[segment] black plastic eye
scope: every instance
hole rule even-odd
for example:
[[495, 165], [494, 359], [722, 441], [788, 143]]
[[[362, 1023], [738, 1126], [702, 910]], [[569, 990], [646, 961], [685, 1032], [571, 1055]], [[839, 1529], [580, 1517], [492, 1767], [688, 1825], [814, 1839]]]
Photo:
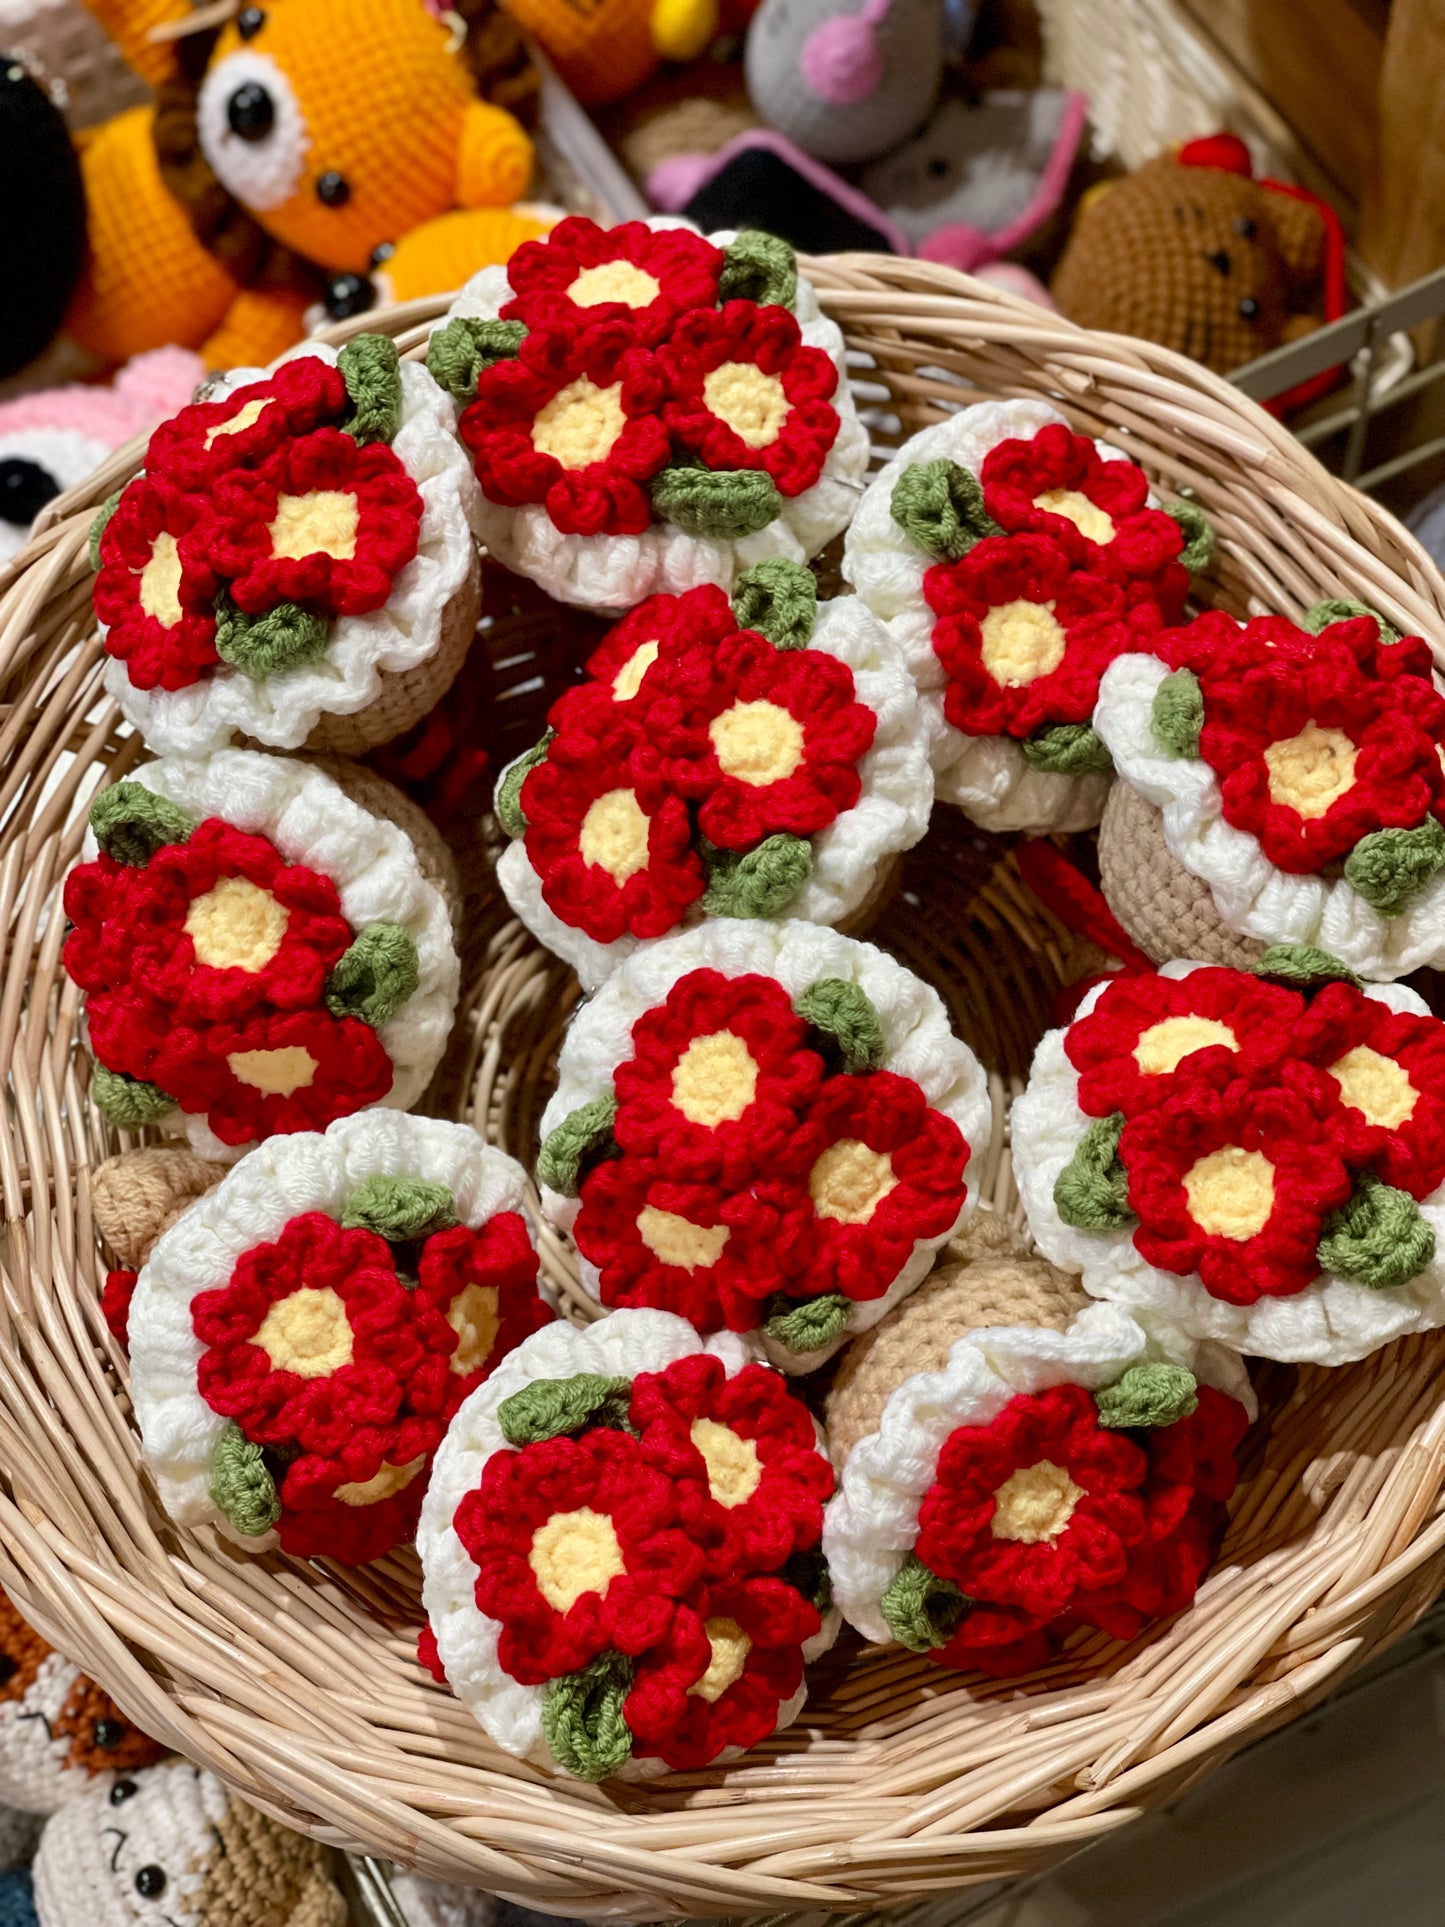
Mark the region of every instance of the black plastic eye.
[[249, 142], [258, 142], [266, 138], [273, 126], [275, 118], [275, 106], [270, 92], [258, 82], [249, 81], [242, 84], [230, 97], [227, 108], [227, 117], [230, 128], [238, 137]]
[[157, 1898], [165, 1891], [167, 1884], [167, 1875], [159, 1865], [150, 1864], [140, 1868], [136, 1875], [134, 1883], [136, 1891], [145, 1899]]
[[122, 1778], [114, 1782], [109, 1792], [109, 1803], [113, 1806], [120, 1806], [136, 1795], [139, 1790], [137, 1785], [132, 1779]]
[[1230, 272], [1232, 263], [1229, 253], [1223, 249], [1219, 249], [1204, 256], [1214, 268], [1222, 275], [1227, 276]]
[[118, 1721], [107, 1718], [102, 1718], [95, 1721], [93, 1727], [93, 1739], [95, 1746], [103, 1750], [110, 1750], [120, 1745], [125, 1736], [125, 1727]]
[[333, 169], [321, 174], [316, 183], [316, 192], [319, 199], [328, 207], [341, 207], [350, 199], [351, 189], [344, 176]]
[[265, 15], [262, 9], [256, 6], [245, 6], [236, 17], [237, 31], [241, 39], [248, 41], [255, 37], [265, 24]]
[[1247, 320], [1255, 319], [1259, 311], [1259, 303], [1254, 297], [1246, 296], [1238, 302], [1238, 313]]
[[930, 160], [927, 167], [928, 174], [934, 178], [943, 178], [949, 173], [949, 166], [947, 160], [940, 156]]
[[1252, 218], [1246, 216], [1236, 217], [1233, 223], [1234, 232], [1244, 238], [1252, 238], [1256, 231], [1256, 224]]
[[[0, 521], [25, 528], [46, 504], [61, 492], [58, 480], [38, 462], [20, 457], [0, 458]], [[10, 1671], [14, 1670], [15, 1662], [9, 1661]]]
[[367, 312], [376, 303], [376, 288], [369, 278], [351, 273], [342, 273], [333, 276], [326, 288], [323, 305], [329, 317], [334, 320], [343, 320]]
[[[6, 1684], [14, 1675], [18, 1669], [18, 1660], [6, 1653], [0, 1653], [0, 1686]], [[0, 516], [0, 520], [9, 518]]]
[[390, 241], [383, 241], [373, 249], [370, 258], [370, 266], [379, 267], [392, 258], [396, 250], [395, 243]]

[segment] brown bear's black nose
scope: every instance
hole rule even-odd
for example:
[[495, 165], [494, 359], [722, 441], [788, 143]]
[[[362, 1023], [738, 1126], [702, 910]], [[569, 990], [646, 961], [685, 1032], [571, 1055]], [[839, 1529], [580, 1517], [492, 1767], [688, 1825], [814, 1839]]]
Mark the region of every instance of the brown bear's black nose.
[[275, 104], [269, 91], [257, 81], [246, 81], [231, 94], [227, 106], [227, 117], [230, 128], [238, 137], [249, 142], [262, 141], [271, 131], [275, 118]]
[[332, 207], [342, 206], [349, 200], [351, 191], [350, 186], [343, 175], [334, 170], [328, 170], [319, 177], [316, 183], [316, 192], [319, 199], [326, 205]]
[[[0, 459], [0, 521], [25, 528], [47, 503], [61, 492], [60, 482], [41, 465], [27, 458], [7, 457]], [[0, 1655], [0, 1685], [16, 1671], [15, 1662], [6, 1655]]]

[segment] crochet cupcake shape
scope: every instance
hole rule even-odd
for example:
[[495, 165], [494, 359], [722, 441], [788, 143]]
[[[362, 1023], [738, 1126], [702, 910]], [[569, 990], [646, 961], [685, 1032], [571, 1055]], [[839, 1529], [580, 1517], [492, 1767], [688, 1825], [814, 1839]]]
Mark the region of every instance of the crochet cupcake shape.
[[340, 350], [309, 343], [266, 370], [236, 369], [151, 436], [144, 471], [106, 505], [93, 528], [94, 602], [107, 656], [105, 686], [151, 749], [161, 753], [195, 753], [243, 738], [273, 748], [358, 753], [402, 733], [434, 706], [462, 665], [475, 628], [481, 586], [469, 521], [475, 485], [455, 435], [455, 410], [424, 367], [400, 361], [389, 337], [361, 334]]
[[1102, 681], [1095, 721], [1122, 777], [1100, 829], [1100, 873], [1113, 912], [1145, 950], [1158, 959], [1188, 955], [1245, 966], [1276, 942], [1320, 947], [1366, 978], [1388, 980], [1445, 960], [1445, 707], [1425, 641], [1403, 636], [1359, 604], [1324, 603], [1307, 615], [1304, 628], [1276, 615], [1241, 622], [1213, 611], [1114, 661]]
[[708, 582], [730, 589], [736, 573], [767, 557], [806, 561], [847, 525], [869, 460], [867, 435], [858, 421], [846, 379], [841, 331], [824, 316], [788, 245], [760, 232], [704, 238], [680, 224], [632, 222], [606, 230], [579, 216], [561, 221], [546, 238], [520, 246], [505, 267], [486, 267], [466, 285], [432, 339], [427, 365], [462, 407], [459, 429], [481, 485], [476, 530], [488, 552], [561, 600], [622, 612], [660, 591], [677, 593]]
[[1081, 1275], [1084, 1288], [1180, 1334], [1211, 1338], [1253, 1355], [1328, 1365], [1350, 1363], [1400, 1335], [1445, 1323], [1445, 1026], [1404, 985], [1367, 985], [1317, 953], [1280, 948], [1258, 966], [1280, 979], [1191, 962], [1171, 963], [1157, 975], [1114, 978], [1088, 992], [1071, 1024], [1044, 1037], [1011, 1118], [1015, 1173], [1037, 1244], [1053, 1262]]
[[374, 1110], [317, 1132], [264, 1143], [168, 1226], [142, 1265], [128, 1314], [132, 1393], [146, 1459], [167, 1512], [182, 1525], [215, 1524], [247, 1546], [360, 1564], [412, 1538], [433, 1455], [453, 1414], [514, 1347], [554, 1316], [537, 1289], [537, 1262], [523, 1210], [525, 1178], [520, 1166], [462, 1125]]
[[545, 1110], [537, 1171], [546, 1215], [576, 1240], [583, 1284], [605, 1307], [655, 1307], [685, 1316], [701, 1331], [757, 1332], [773, 1361], [789, 1372], [811, 1370], [851, 1332], [866, 1329], [918, 1283], [971, 1204], [992, 1123], [985, 1074], [970, 1050], [953, 1036], [938, 993], [877, 949], [810, 924], [718, 922], [639, 949], [574, 1017], [561, 1050], [557, 1090]]
[[989, 830], [1076, 830], [1097, 824], [1112, 774], [1111, 758], [1092, 725], [1101, 676], [1111, 660], [1182, 617], [1191, 571], [1205, 566], [1213, 535], [1202, 513], [1184, 502], [1158, 507], [1142, 471], [1116, 447], [1072, 432], [1061, 416], [1041, 401], [976, 403], [911, 437], [866, 490], [845, 541], [843, 573], [900, 645], [922, 699], [938, 796]]
[[941, 1666], [1003, 1675], [1032, 1671], [1079, 1625], [1125, 1640], [1190, 1603], [1213, 1555], [1236, 1478], [1235, 1452], [1256, 1407], [1241, 1362], [1222, 1347], [1163, 1344], [1117, 1305], [1091, 1305], [1063, 1273], [998, 1241], [995, 1250], [953, 1252], [918, 1292], [846, 1352], [827, 1405], [828, 1437], [839, 1471], [839, 1491], [825, 1518], [824, 1545], [839, 1609], [868, 1639], [898, 1642]]
[[583, 1330], [559, 1323], [530, 1337], [460, 1409], [438, 1454], [416, 1541], [424, 1570], [422, 1654], [503, 1750], [581, 1780], [649, 1777], [668, 1768], [691, 1770], [737, 1755], [796, 1718], [805, 1700], [804, 1666], [832, 1645], [838, 1626], [818, 1545], [833, 1475], [811, 1415], [782, 1379], [727, 1333], [704, 1342], [686, 1321], [656, 1310], [621, 1311]]
[[513, 840], [498, 864], [498, 876], [516, 914], [591, 987], [644, 942], [711, 915], [798, 918], [825, 925], [853, 918], [884, 888], [893, 857], [919, 840], [927, 825], [933, 791], [916, 696], [894, 643], [857, 597], [818, 604], [813, 574], [800, 564], [773, 559], [741, 576], [731, 602], [713, 585], [647, 599], [610, 632], [587, 664], [589, 681], [558, 698], [544, 739], [505, 770], [496, 797], [497, 816]]
[[128, 1129], [154, 1124], [183, 1129], [202, 1156], [227, 1159], [269, 1135], [318, 1128], [371, 1104], [408, 1107], [420, 1097], [440, 1059], [453, 1018], [460, 973], [445, 899], [447, 854], [421, 812], [371, 773], [226, 750], [150, 763], [95, 798], [81, 861], [65, 881], [64, 905], [73, 926], [62, 953], [68, 974], [86, 993], [86, 1030], [94, 1059], [91, 1098], [113, 1124]]

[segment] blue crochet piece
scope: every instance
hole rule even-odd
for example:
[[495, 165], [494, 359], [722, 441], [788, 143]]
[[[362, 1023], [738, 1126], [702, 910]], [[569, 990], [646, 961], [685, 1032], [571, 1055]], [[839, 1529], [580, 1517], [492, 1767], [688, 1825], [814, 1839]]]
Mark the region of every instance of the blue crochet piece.
[[0, 1927], [40, 1927], [34, 1902], [32, 1877], [29, 1869], [11, 1869], [0, 1874]]

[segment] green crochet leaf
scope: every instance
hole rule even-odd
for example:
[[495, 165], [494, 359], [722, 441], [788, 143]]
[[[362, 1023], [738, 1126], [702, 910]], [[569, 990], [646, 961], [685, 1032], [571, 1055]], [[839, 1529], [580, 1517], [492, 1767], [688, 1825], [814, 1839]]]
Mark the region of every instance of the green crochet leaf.
[[1188, 1370], [1162, 1361], [1131, 1366], [1114, 1384], [1096, 1393], [1095, 1401], [1099, 1422], [1105, 1428], [1118, 1429], [1168, 1426], [1194, 1413], [1198, 1404], [1196, 1379]]
[[1345, 598], [1329, 598], [1316, 603], [1304, 616], [1302, 626], [1309, 632], [1316, 635], [1335, 622], [1366, 616], [1370, 617], [1376, 622], [1381, 642], [1385, 644], [1393, 644], [1401, 640], [1401, 632], [1377, 611], [1360, 602]]
[[1202, 691], [1198, 677], [1186, 668], [1165, 676], [1155, 694], [1151, 714], [1152, 732], [1159, 745], [1171, 755], [1179, 758], [1198, 759], [1199, 741], [1204, 719]]
[[535, 1380], [501, 1401], [497, 1408], [497, 1421], [507, 1442], [518, 1447], [600, 1426], [631, 1430], [627, 1423], [632, 1393], [632, 1381], [627, 1377], [582, 1373], [563, 1379]]
[[208, 1496], [240, 1535], [259, 1538], [278, 1522], [282, 1509], [273, 1477], [265, 1465], [262, 1447], [247, 1438], [234, 1421], [227, 1424], [213, 1451]]
[[1351, 888], [1383, 916], [1396, 915], [1410, 897], [1424, 887], [1445, 864], [1445, 827], [1432, 817], [1414, 829], [1384, 829], [1362, 837], [1344, 862], [1344, 879]]
[[90, 807], [89, 822], [101, 850], [116, 862], [141, 867], [164, 845], [186, 843], [197, 821], [177, 805], [135, 781], [124, 781], [98, 793]]
[[457, 317], [430, 336], [426, 364], [434, 380], [463, 406], [475, 398], [479, 374], [499, 361], [516, 357], [527, 331], [520, 322]]
[[763, 1327], [765, 1334], [798, 1356], [806, 1356], [834, 1342], [846, 1329], [853, 1310], [853, 1302], [841, 1293], [831, 1293], [805, 1300], [794, 1300], [780, 1294], [769, 1301], [770, 1314]]
[[833, 1041], [840, 1051], [845, 1072], [855, 1074], [877, 1069], [883, 1061], [885, 1046], [884, 1031], [875, 1006], [858, 986], [842, 979], [826, 978], [811, 982], [794, 1001], [794, 1008], [804, 1020]]
[[751, 229], [743, 232], [726, 248], [719, 283], [719, 302], [743, 299], [762, 305], [776, 305], [792, 310], [796, 302], [798, 276], [795, 251], [787, 242], [771, 234]]
[[721, 850], [703, 840], [702, 853], [710, 883], [703, 899], [702, 908], [708, 915], [766, 919], [782, 915], [808, 880], [812, 866], [812, 847], [810, 841], [780, 831], [760, 842], [753, 850], [742, 854]]
[[420, 979], [416, 943], [404, 927], [380, 922], [363, 929], [337, 963], [327, 981], [324, 1000], [334, 1016], [355, 1016], [375, 1028], [387, 1022], [416, 992]]
[[650, 484], [652, 508], [659, 517], [691, 535], [722, 540], [738, 540], [772, 524], [782, 512], [782, 498], [770, 476], [760, 470], [710, 470], [691, 462], [676, 462], [660, 470]]
[[1423, 1217], [1414, 1199], [1406, 1192], [1386, 1184], [1368, 1170], [1357, 1177], [1351, 1199], [1327, 1218], [1317, 1249], [1317, 1260], [1325, 1271], [1372, 1289], [1393, 1289], [1406, 1283], [1433, 1262], [1436, 1246], [1435, 1230]]
[[155, 1122], [176, 1109], [175, 1100], [157, 1086], [108, 1069], [96, 1063], [92, 1072], [90, 1090], [92, 1101], [110, 1123], [121, 1129], [138, 1129]]
[[1164, 512], [1178, 523], [1185, 538], [1185, 545], [1178, 559], [1191, 574], [1200, 572], [1208, 566], [1213, 554], [1216, 538], [1214, 526], [1200, 506], [1196, 502], [1180, 499], [1164, 505]]
[[760, 632], [780, 650], [805, 648], [812, 635], [817, 615], [817, 581], [807, 566], [779, 558], [769, 558], [755, 565], [739, 578], [732, 599], [733, 612], [740, 627]]
[[955, 561], [968, 552], [981, 537], [1003, 534], [1000, 527], [987, 512], [979, 479], [969, 470], [948, 457], [907, 466], [894, 486], [890, 504], [893, 520], [926, 553], [940, 561]]
[[1280, 979], [1304, 989], [1334, 981], [1343, 981], [1359, 989], [1363, 981], [1355, 972], [1329, 953], [1310, 945], [1282, 943], [1268, 947], [1249, 968], [1253, 974]]
[[122, 490], [117, 490], [107, 497], [91, 523], [88, 540], [88, 552], [91, 569], [98, 572], [101, 566], [100, 541], [106, 527], [119, 506]]
[[1045, 726], [1020, 741], [1020, 747], [1025, 760], [1033, 767], [1045, 772], [1071, 777], [1110, 771], [1113, 767], [1111, 755], [1091, 725], [1074, 723]]
[[528, 824], [520, 802], [521, 787], [532, 770], [544, 761], [555, 732], [549, 728], [537, 744], [517, 758], [504, 771], [494, 795], [494, 812], [505, 833], [512, 838], [524, 837]]
[[1098, 1231], [1116, 1228], [1134, 1217], [1128, 1205], [1127, 1176], [1117, 1151], [1125, 1120], [1121, 1111], [1091, 1123], [1069, 1163], [1060, 1174], [1054, 1186], [1054, 1202], [1064, 1222], [1074, 1227]]
[[543, 1688], [541, 1716], [544, 1736], [559, 1766], [579, 1780], [596, 1783], [616, 1772], [632, 1754], [631, 1735], [622, 1711], [634, 1681], [634, 1661], [609, 1649], [580, 1670], [549, 1681]]
[[458, 1222], [454, 1196], [448, 1187], [436, 1181], [387, 1173], [377, 1173], [365, 1178], [348, 1199], [341, 1220], [343, 1228], [365, 1227], [391, 1242], [404, 1243], [426, 1237]]
[[224, 589], [215, 599], [217, 655], [254, 680], [263, 681], [313, 661], [326, 652], [332, 627], [325, 617], [296, 603], [282, 602], [260, 616], [251, 616], [239, 609]]
[[340, 350], [337, 361], [351, 401], [351, 414], [343, 427], [361, 445], [377, 442], [391, 443], [400, 425], [402, 406], [402, 387], [398, 352], [393, 338], [378, 333], [364, 333], [353, 337]]
[[955, 1583], [934, 1573], [910, 1551], [883, 1596], [879, 1609], [895, 1640], [915, 1653], [926, 1653], [945, 1645], [973, 1603]]
[[566, 1196], [576, 1196], [583, 1164], [617, 1154], [612, 1128], [617, 1108], [616, 1099], [609, 1094], [594, 1099], [570, 1114], [548, 1134], [539, 1151], [536, 1172], [538, 1183]]

